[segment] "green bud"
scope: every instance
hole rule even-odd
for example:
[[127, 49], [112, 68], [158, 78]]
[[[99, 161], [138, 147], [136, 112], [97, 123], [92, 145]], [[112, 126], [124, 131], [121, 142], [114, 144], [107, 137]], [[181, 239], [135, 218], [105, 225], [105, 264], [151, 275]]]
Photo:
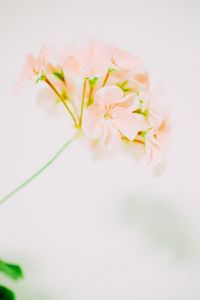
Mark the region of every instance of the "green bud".
[[90, 87], [94, 87], [98, 81], [98, 77], [88, 78], [90, 77], [87, 78], [90, 85]]
[[145, 139], [147, 132], [148, 131], [141, 131], [140, 136], [141, 134], [141, 137]]

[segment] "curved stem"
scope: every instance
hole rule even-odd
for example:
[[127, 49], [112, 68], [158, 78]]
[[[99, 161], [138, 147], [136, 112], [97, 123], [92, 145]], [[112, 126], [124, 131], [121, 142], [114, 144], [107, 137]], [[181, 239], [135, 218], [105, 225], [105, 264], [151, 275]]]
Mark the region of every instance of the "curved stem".
[[49, 161], [45, 164], [38, 170], [32, 175], [18, 186], [16, 188], [6, 195], [4, 197], [0, 198], [0, 204], [1, 204], [10, 198], [23, 188], [29, 183], [35, 179], [37, 177], [51, 165], [67, 147], [70, 144], [75, 140], [76, 136], [74, 136], [63, 145]]
[[109, 78], [110, 74], [110, 70], [108, 70], [104, 79], [102, 86], [103, 88], [105, 86]]
[[74, 122], [75, 127], [77, 127], [77, 123], [76, 119], [73, 114], [66, 102], [62, 95], [60, 94], [54, 86], [49, 80], [46, 76], [44, 80], [46, 82], [58, 97], [66, 108], [68, 112], [72, 118]]

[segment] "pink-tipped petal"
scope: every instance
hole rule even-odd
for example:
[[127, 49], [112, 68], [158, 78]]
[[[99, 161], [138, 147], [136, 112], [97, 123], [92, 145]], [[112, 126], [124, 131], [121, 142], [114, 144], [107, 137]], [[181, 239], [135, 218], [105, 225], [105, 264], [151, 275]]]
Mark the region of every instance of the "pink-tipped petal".
[[139, 73], [135, 75], [136, 82], [137, 80], [142, 86], [145, 90], [148, 90], [149, 88], [150, 83], [149, 76], [148, 72], [147, 71], [144, 73]]

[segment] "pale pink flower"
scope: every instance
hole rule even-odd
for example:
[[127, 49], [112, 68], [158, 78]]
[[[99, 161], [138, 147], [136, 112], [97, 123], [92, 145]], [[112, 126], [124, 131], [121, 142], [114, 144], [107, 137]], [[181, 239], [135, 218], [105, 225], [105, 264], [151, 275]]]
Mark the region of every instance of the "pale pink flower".
[[148, 130], [147, 131], [145, 135], [145, 149], [147, 160], [150, 164], [154, 166], [159, 164], [163, 159], [165, 153], [168, 147], [169, 143], [169, 135], [170, 131], [169, 122], [169, 117], [167, 113], [164, 118], [157, 128], [152, 128]]
[[[51, 75], [49, 74], [48, 78], [52, 84], [71, 108], [72, 105], [72, 109], [76, 109], [75, 114], [78, 115], [78, 108], [77, 110], [75, 104], [76, 96], [78, 89], [74, 81], [69, 78], [65, 78], [65, 82], [56, 77], [52, 74]], [[52, 89], [49, 88], [49, 86], [45, 85], [43, 89], [40, 89], [38, 95], [37, 94], [38, 103], [42, 105], [48, 112], [53, 113], [58, 111], [64, 113], [62, 112], [64, 111], [59, 108], [60, 106], [64, 107], [60, 99], [59, 98]], [[80, 99], [81, 95], [79, 95]]]
[[135, 56], [128, 52], [120, 49], [116, 47], [111, 47], [110, 50], [110, 57], [111, 63], [110, 67], [111, 69], [113, 68], [117, 70], [131, 71], [134, 74], [139, 74], [144, 72], [144, 65], [142, 61], [139, 57]]
[[74, 76], [78, 76], [83, 78], [90, 77], [97, 77], [105, 75], [109, 67], [109, 52], [106, 44], [99, 40], [95, 39], [91, 39], [82, 44], [77, 46], [73, 46], [70, 48], [66, 48], [61, 52], [59, 60], [61, 65], [67, 74]]
[[46, 68], [49, 63], [50, 58], [52, 55], [52, 49], [48, 47], [43, 47], [40, 51], [38, 56], [35, 58], [32, 54], [28, 54], [23, 68], [19, 79], [16, 83], [13, 88], [13, 93], [18, 93], [27, 83], [27, 81], [32, 81], [36, 79], [38, 75], [40, 75], [42, 70]]
[[161, 123], [165, 117], [168, 112], [168, 108], [162, 103], [161, 103], [159, 97], [163, 94], [163, 90], [161, 85], [159, 83], [151, 92], [147, 90], [144, 90], [140, 89], [138, 94], [137, 97], [140, 104], [139, 106], [139, 110], [145, 115], [146, 115], [147, 127], [150, 128], [150, 127], [157, 128]]
[[68, 47], [63, 50], [60, 55], [59, 60], [60, 64], [64, 69], [66, 73], [72, 76], [78, 76], [83, 78], [88, 77], [104, 77], [107, 72], [112, 69], [119, 71], [132, 72], [130, 73], [138, 76], [138, 82], [147, 80], [141, 77], [145, 72], [144, 65], [141, 59], [135, 56], [112, 45], [108, 44], [96, 39], [90, 39], [83, 44], [76, 46]]
[[125, 97], [123, 91], [119, 87], [111, 85], [113, 86], [106, 86], [98, 90], [95, 95], [94, 99], [94, 103], [85, 111], [83, 121], [83, 130], [86, 136], [92, 139], [100, 140], [100, 143], [105, 143], [109, 147], [114, 147], [120, 143], [122, 134], [128, 139], [133, 140], [137, 134], [141, 129], [142, 119], [140, 115], [133, 113], [133, 111], [137, 109], [138, 103], [132, 98], [132, 94]]

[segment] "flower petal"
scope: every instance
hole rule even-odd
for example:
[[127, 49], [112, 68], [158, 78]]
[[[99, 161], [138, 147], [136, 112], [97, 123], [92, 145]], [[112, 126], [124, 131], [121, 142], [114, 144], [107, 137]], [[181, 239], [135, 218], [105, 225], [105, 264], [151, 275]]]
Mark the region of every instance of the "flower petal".
[[121, 137], [120, 133], [115, 127], [110, 124], [110, 125], [107, 126], [107, 137], [105, 141], [105, 145], [107, 149], [108, 150], [113, 150], [119, 147], [121, 141]]
[[116, 109], [113, 115], [113, 119], [112, 122], [115, 127], [120, 130], [122, 134], [126, 136], [128, 139], [133, 140], [135, 140], [134, 139], [140, 130], [141, 131], [143, 127], [143, 117], [137, 114], [130, 113], [130, 111], [126, 109], [118, 108], [120, 109]]
[[120, 99], [118, 103], [117, 102], [117, 106], [128, 109], [131, 113], [132, 112], [138, 109], [139, 107], [139, 100], [137, 96], [136, 97], [135, 93], [132, 93]]
[[106, 45], [102, 42], [98, 40], [94, 39], [90, 39], [78, 45], [74, 45], [70, 47], [64, 49], [61, 53], [59, 57], [60, 62], [66, 72], [71, 74], [71, 75], [83, 77], [83, 78], [88, 77], [97, 77], [105, 75], [109, 67], [109, 53]]
[[23, 67], [19, 78], [12, 88], [12, 93], [13, 95], [17, 95], [18, 93], [22, 91], [22, 90], [27, 84], [27, 80], [34, 80], [34, 79], [36, 75], [34, 72], [34, 70], [36, 62], [35, 58], [30, 54], [28, 54], [26, 58], [26, 60]]
[[147, 161], [150, 165], [155, 166], [159, 164], [162, 160], [163, 158], [164, 150], [162, 146], [158, 140], [154, 136], [153, 131], [149, 131], [145, 138], [145, 149]]
[[135, 56], [128, 52], [122, 50], [116, 47], [114, 47], [111, 51], [111, 60], [113, 64], [113, 66], [120, 70], [121, 69], [128, 71], [132, 71], [134, 73], [140, 73], [143, 71], [144, 67], [143, 63], [141, 59]]
[[100, 107], [97, 103], [93, 104], [84, 112], [83, 117], [83, 122], [82, 127], [84, 134], [90, 138], [95, 139], [101, 138], [100, 137], [102, 136], [104, 127], [103, 126], [103, 119], [101, 116], [101, 112]]
[[149, 89], [150, 81], [148, 72], [147, 71], [144, 73], [139, 73], [135, 75], [135, 79], [142, 85], [145, 90], [148, 90]]
[[118, 103], [123, 96], [123, 92], [122, 89], [116, 86], [112, 85], [108, 86], [106, 86], [101, 88], [97, 91], [95, 95], [94, 102], [99, 103], [101, 103], [107, 106], [108, 105], [113, 105], [117, 103]]

